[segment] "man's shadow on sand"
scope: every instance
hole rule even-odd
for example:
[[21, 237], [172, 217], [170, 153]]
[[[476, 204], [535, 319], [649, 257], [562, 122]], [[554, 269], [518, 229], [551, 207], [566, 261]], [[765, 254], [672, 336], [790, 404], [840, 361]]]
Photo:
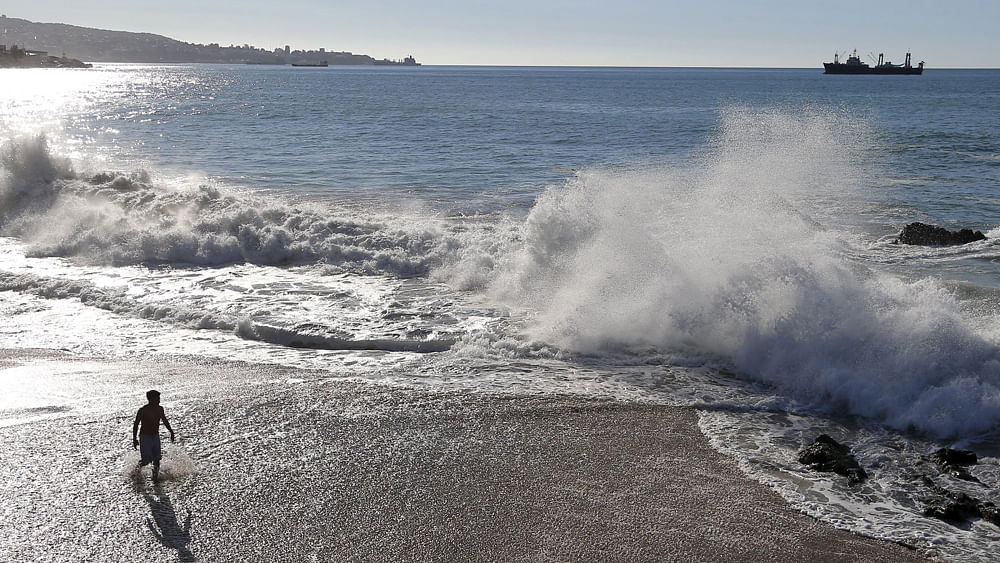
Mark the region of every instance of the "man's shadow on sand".
[[179, 523], [176, 512], [168, 495], [160, 487], [156, 485], [154, 494], [143, 492], [144, 497], [150, 507], [152, 518], [147, 518], [147, 525], [154, 536], [163, 546], [177, 551], [180, 561], [187, 563], [197, 560], [189, 547], [191, 540], [191, 514], [188, 510], [183, 526]]

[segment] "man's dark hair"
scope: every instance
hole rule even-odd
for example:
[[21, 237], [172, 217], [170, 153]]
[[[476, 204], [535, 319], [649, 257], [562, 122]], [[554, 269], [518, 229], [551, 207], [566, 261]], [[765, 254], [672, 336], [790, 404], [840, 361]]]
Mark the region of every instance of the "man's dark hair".
[[152, 401], [154, 398], [158, 399], [160, 395], [161, 394], [157, 391], [155, 390], [151, 390], [146, 393], [146, 396], [148, 401]]

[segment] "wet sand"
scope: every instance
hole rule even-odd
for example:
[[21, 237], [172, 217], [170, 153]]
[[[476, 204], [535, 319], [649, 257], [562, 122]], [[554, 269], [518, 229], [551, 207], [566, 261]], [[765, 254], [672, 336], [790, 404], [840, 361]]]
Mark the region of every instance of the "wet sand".
[[[32, 405], [0, 410], [0, 560], [309, 561], [374, 560], [829, 561], [925, 561], [913, 550], [834, 529], [792, 509], [776, 493], [744, 476], [733, 461], [711, 449], [696, 425], [698, 415], [692, 409], [559, 397], [500, 396], [418, 390], [326, 379], [324, 374], [239, 364], [188, 361], [126, 362], [7, 350], [0, 355], [0, 393], [23, 388], [26, 376], [32, 376]], [[125, 477], [132, 417], [149, 387], [159, 387], [167, 413], [199, 472], [154, 484]], [[171, 445], [166, 445], [165, 469], [171, 461]]]

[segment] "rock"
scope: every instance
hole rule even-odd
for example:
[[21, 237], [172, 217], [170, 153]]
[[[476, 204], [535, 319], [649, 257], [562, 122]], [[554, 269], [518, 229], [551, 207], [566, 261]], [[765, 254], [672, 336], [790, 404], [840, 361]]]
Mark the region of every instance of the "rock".
[[928, 459], [936, 464], [941, 471], [950, 474], [959, 479], [975, 482], [981, 482], [976, 478], [964, 467], [976, 464], [978, 460], [976, 453], [970, 450], [958, 450], [947, 448], [942, 448], [929, 455]]
[[945, 498], [934, 501], [925, 508], [924, 515], [937, 518], [943, 520], [956, 522], [982, 516], [979, 500], [961, 492], [949, 492]]
[[853, 486], [862, 482], [867, 478], [867, 474], [850, 453], [850, 449], [824, 433], [817, 437], [815, 441], [800, 452], [798, 460], [814, 471], [833, 472], [846, 477], [849, 484]]
[[39, 55], [29, 56], [22, 50], [15, 49], [0, 52], [0, 68], [92, 68], [91, 64], [85, 63], [79, 60], [66, 57], [46, 56]]
[[992, 503], [988, 502], [980, 504], [980, 509], [981, 517], [986, 521], [1000, 527], [1000, 510]]
[[938, 485], [930, 478], [924, 476], [923, 481], [940, 497], [928, 501], [923, 513], [926, 516], [932, 517], [951, 522], [961, 522], [973, 518], [980, 518], [995, 525], [1000, 527], [1000, 510], [991, 502], [983, 502], [965, 493], [950, 491]]
[[942, 448], [929, 455], [930, 459], [940, 464], [955, 465], [972, 465], [978, 462], [977, 454], [973, 451], [969, 450], [959, 450], [948, 448]]
[[969, 229], [962, 229], [958, 231], [950, 231], [940, 227], [915, 222], [905, 226], [899, 236], [897, 242], [912, 245], [932, 245], [943, 246], [964, 244], [988, 238], [980, 231], [973, 231]]

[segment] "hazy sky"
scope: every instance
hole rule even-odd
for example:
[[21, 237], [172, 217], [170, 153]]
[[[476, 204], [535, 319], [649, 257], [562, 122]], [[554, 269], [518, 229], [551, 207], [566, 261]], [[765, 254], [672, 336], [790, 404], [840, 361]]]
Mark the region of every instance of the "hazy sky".
[[684, 2], [664, 0], [512, 0], [488, 2], [473, 0], [376, 1], [244, 0], [235, 3], [206, 0], [131, 1], [105, 0], [34, 0], [1, 9], [10, 17], [119, 30], [155, 33], [194, 43], [251, 44], [260, 47], [327, 48], [398, 59], [410, 54], [426, 64], [815, 67], [832, 58], [834, 52], [857, 48], [860, 54], [885, 52], [889, 60], [902, 64], [906, 49], [912, 50], [915, 61], [925, 60], [930, 67], [1000, 67], [1000, 0], [902, 0], [821, 2], [774, 0], [695, 0]]

